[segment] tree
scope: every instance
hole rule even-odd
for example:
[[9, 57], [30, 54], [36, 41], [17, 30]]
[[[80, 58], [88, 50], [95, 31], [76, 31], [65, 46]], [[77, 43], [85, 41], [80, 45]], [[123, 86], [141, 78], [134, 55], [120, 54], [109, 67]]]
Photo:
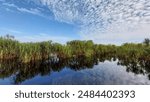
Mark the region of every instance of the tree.
[[145, 38], [144, 42], [143, 43], [147, 46], [149, 46], [150, 44], [150, 39], [149, 38]]
[[7, 34], [4, 36], [4, 38], [13, 40], [14, 38], [14, 36]]

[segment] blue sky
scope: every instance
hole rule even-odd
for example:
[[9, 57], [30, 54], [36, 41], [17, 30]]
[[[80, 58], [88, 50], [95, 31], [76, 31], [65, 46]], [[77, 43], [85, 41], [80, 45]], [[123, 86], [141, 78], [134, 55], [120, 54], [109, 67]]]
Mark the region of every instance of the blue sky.
[[64, 43], [67, 41], [78, 39], [81, 40], [92, 40], [96, 43], [113, 44], [121, 44], [127, 42], [142, 42], [144, 38], [150, 38], [150, 0], [127, 0], [129, 1], [123, 0], [0, 0], [0, 35], [4, 35], [8, 33], [14, 35], [16, 39], [22, 42], [30, 42], [30, 41], [34, 42], [39, 41], [52, 40], [56, 42]]
[[[16, 39], [21, 41], [24, 42], [33, 41], [37, 41], [54, 40], [52, 41], [63, 43], [67, 41], [76, 39], [80, 39], [80, 37], [77, 33], [77, 29], [79, 29], [73, 24], [71, 24], [63, 22], [58, 21], [54, 19], [54, 15], [50, 11], [48, 12], [44, 12], [44, 14], [37, 14], [36, 11], [32, 10], [26, 11], [31, 6], [32, 8], [32, 5], [31, 5], [27, 3], [26, 7], [24, 9], [22, 8], [23, 6], [20, 1], [18, 4], [15, 2], [10, 2], [12, 3], [6, 2], [0, 2], [0, 35], [10, 34], [14, 35]], [[17, 10], [17, 6], [21, 6], [22, 10], [22, 11]], [[16, 7], [12, 7], [15, 5]], [[44, 9], [46, 9], [45, 7]]]

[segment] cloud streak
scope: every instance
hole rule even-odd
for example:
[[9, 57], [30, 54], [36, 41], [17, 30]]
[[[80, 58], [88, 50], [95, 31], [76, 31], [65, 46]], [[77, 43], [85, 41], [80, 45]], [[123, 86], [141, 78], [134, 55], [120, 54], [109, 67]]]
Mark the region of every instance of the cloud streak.
[[31, 35], [21, 36], [16, 36], [16, 40], [17, 39], [21, 42], [36, 42], [47, 41], [52, 40], [54, 42], [65, 44], [67, 40], [68, 41], [73, 40], [72, 38], [61, 36], [52, 36], [48, 34], [44, 33], [40, 33], [40, 34], [33, 35], [29, 36]]
[[47, 13], [47, 15], [44, 13], [48, 11], [44, 9], [41, 7], [37, 7], [39, 6], [33, 3], [31, 3], [29, 7], [27, 5], [29, 5], [29, 2], [26, 2], [31, 0], [25, 0], [27, 1], [21, 0], [23, 1], [19, 0], [15, 0], [17, 1], [19, 1], [21, 4], [21, 2], [25, 2], [26, 5], [20, 5], [16, 3], [18, 2], [14, 2], [14, 0], [10, 0], [8, 3], [8, 0], [4, 0], [3, 2], [2, 0], [2, 6], [4, 6], [5, 10], [8, 11], [13, 11], [14, 12], [16, 10], [23, 13], [30, 13], [31, 14], [40, 16], [46, 18], [51, 19]]

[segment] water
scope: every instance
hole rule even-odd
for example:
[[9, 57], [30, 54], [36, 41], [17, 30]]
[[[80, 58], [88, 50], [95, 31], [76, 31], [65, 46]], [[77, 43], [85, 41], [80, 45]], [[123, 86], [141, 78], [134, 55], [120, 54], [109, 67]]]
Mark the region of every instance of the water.
[[134, 85], [141, 84], [139, 85], [147, 84], [145, 85], [150, 84], [150, 82], [149, 78], [150, 74], [149, 65], [141, 66], [143, 65], [133, 61], [127, 63], [126, 60], [112, 59], [113, 58], [105, 59], [84, 58], [80, 58], [78, 59], [61, 60], [58, 62], [44, 63], [40, 61], [35, 62], [33, 63], [19, 64], [15, 62], [11, 61], [7, 62], [1, 62], [0, 67], [0, 84], [3, 85], [17, 84], [28, 85], [131, 85], [129, 84]]

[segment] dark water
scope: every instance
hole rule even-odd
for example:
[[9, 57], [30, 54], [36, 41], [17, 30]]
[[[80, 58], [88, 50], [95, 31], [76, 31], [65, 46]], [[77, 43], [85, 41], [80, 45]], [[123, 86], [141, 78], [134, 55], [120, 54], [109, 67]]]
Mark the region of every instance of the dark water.
[[40, 61], [29, 63], [20, 63], [16, 61], [12, 60], [13, 61], [0, 61], [0, 84], [3, 85], [15, 84], [32, 85], [84, 85], [104, 85], [102, 84], [109, 85], [117, 85], [115, 84], [122, 85], [127, 85], [132, 84], [130, 85], [141, 84], [139, 85], [146, 84], [150, 84], [150, 68], [149, 63], [141, 63], [137, 61], [133, 60], [126, 60], [110, 58], [75, 58], [73, 59], [62, 60], [48, 61]]

